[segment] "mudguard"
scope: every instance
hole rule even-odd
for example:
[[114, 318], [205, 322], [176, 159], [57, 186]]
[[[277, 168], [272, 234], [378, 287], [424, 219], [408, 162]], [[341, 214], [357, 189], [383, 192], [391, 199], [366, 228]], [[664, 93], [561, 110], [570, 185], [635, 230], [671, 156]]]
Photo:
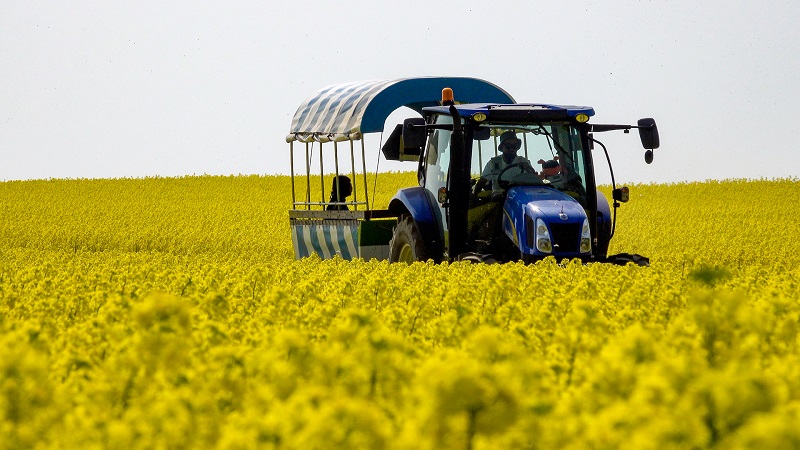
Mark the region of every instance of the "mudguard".
[[406, 213], [410, 214], [418, 225], [426, 246], [435, 261], [441, 261], [442, 249], [441, 244], [444, 240], [441, 213], [431, 192], [422, 186], [400, 189], [390, 201], [389, 210], [398, 216]]
[[432, 194], [423, 187], [401, 188], [390, 201], [389, 210], [393, 212], [402, 213], [401, 209], [406, 210], [414, 219], [418, 223], [435, 223], [438, 210], [434, 210]]
[[598, 222], [598, 227], [602, 223], [610, 224], [611, 220], [612, 220], [610, 206], [608, 201], [604, 194], [597, 189], [597, 200]]

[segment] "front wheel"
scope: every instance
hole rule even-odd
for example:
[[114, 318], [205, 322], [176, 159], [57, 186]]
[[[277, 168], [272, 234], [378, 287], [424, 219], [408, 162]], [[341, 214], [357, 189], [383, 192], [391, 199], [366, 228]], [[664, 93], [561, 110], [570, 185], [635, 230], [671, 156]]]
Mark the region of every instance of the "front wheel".
[[389, 262], [402, 262], [411, 263], [417, 261], [424, 261], [430, 258], [420, 230], [414, 220], [410, 215], [404, 214], [398, 219], [398, 223], [393, 232], [393, 236], [389, 244], [390, 249]]

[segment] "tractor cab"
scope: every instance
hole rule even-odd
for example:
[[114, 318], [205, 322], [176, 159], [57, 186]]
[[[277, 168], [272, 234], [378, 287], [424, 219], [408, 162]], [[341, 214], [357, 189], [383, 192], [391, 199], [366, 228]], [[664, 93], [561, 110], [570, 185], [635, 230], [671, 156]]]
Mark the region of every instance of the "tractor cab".
[[[589, 125], [589, 118], [595, 114], [591, 107], [535, 104], [456, 104], [448, 90], [443, 95], [443, 105], [423, 109], [427, 142], [422, 149], [419, 170], [421, 183], [436, 198], [444, 259], [463, 259], [485, 261], [533, 261], [548, 256], [563, 258], [579, 258], [585, 261], [608, 261], [608, 246], [614, 231], [615, 217], [606, 198], [597, 190], [592, 150], [596, 141], [593, 132], [639, 128], [643, 145], [649, 149], [647, 155], [652, 161], [652, 149], [658, 146], [657, 130], [653, 119], [644, 119], [637, 125]], [[614, 210], [627, 199], [627, 188], [618, 189], [614, 186]], [[623, 257], [611, 256], [612, 261], [629, 259], [645, 264], [646, 258], [627, 255]], [[409, 127], [408, 135], [420, 132], [421, 126]], [[421, 138], [408, 136], [411, 141], [419, 142]]]
[[[424, 186], [436, 195], [448, 256], [463, 255], [488, 255], [497, 260], [532, 259], [536, 256], [555, 254], [567, 258], [578, 257], [588, 259], [592, 255], [590, 215], [597, 216], [595, 204], [597, 200], [590, 147], [587, 134], [576, 116], [585, 122], [594, 112], [591, 108], [525, 104], [494, 104], [480, 103], [424, 108], [425, 122], [431, 130], [419, 169]], [[535, 231], [537, 223], [546, 225], [549, 239], [537, 239]], [[453, 127], [454, 120], [461, 122], [459, 127]]]

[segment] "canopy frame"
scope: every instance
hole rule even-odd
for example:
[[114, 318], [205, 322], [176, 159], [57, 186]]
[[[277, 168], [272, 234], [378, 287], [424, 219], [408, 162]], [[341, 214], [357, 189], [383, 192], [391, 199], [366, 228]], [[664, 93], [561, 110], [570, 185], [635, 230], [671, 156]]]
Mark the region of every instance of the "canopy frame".
[[456, 100], [460, 103], [490, 102], [504, 104], [515, 103], [514, 99], [505, 91], [492, 83], [475, 78], [459, 77], [422, 77], [390, 80], [377, 80], [347, 83], [329, 86], [322, 89], [304, 101], [298, 108], [293, 118], [290, 131], [286, 138], [287, 142], [296, 141], [307, 142], [312, 141], [323, 142], [353, 140], [361, 140], [363, 133], [382, 132], [387, 117], [398, 108], [407, 107], [422, 115], [422, 108], [439, 105], [443, 88], [448, 87], [454, 90]]

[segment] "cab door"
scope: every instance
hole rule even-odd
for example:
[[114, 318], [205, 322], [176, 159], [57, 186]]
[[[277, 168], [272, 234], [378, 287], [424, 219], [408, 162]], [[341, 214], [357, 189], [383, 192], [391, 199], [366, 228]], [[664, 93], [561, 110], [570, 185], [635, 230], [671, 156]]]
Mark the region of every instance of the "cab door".
[[[437, 205], [439, 214], [439, 224], [445, 244], [445, 248], [448, 248], [449, 222], [448, 202], [444, 199], [440, 199], [440, 191], [448, 189], [450, 160], [451, 156], [451, 140], [452, 130], [436, 129], [429, 137], [425, 153], [424, 168], [424, 187], [428, 192], [430, 198], [434, 199]], [[436, 119], [435, 124], [452, 124], [452, 117], [440, 114]]]

